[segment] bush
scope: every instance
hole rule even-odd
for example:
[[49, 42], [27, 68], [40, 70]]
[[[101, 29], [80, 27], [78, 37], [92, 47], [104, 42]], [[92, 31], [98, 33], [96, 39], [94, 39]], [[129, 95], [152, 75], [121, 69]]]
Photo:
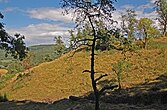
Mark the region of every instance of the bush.
[[8, 101], [7, 95], [5, 93], [2, 97], [0, 94], [0, 102], [4, 102]]

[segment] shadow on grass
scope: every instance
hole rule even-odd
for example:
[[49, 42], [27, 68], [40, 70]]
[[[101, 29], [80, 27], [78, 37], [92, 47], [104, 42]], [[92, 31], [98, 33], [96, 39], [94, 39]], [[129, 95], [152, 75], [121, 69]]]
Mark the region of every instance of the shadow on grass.
[[112, 91], [108, 94], [107, 95], [103, 95], [101, 99], [103, 102], [117, 104], [135, 104], [133, 105], [140, 104], [146, 105], [155, 104], [167, 104], [167, 73], [164, 74], [158, 77], [152, 81], [148, 82], [143, 84], [137, 85], [135, 87], [124, 89], [113, 91]]
[[41, 102], [27, 101], [29, 100], [19, 101], [14, 101], [0, 102], [0, 110], [68, 110], [68, 108], [72, 108], [78, 104], [73, 102], [75, 101], [72, 101], [68, 99], [62, 99], [57, 101], [56, 101], [52, 103]]
[[[152, 81], [142, 84], [136, 86], [131, 88], [118, 90], [112, 91], [108, 91], [104, 94], [103, 95], [100, 100], [101, 102], [100, 104], [101, 110], [146, 110], [150, 109], [159, 110], [166, 110], [167, 106], [167, 74], [165, 73]], [[77, 97], [73, 96], [70, 96], [69, 99], [63, 99], [53, 102], [47, 102], [49, 103], [43, 102], [23, 101], [12, 101], [0, 102], [0, 110], [94, 110], [94, 98], [92, 92], [91, 92], [86, 96]], [[105, 81], [101, 83], [103, 84], [102, 85], [106, 83], [109, 81]]]

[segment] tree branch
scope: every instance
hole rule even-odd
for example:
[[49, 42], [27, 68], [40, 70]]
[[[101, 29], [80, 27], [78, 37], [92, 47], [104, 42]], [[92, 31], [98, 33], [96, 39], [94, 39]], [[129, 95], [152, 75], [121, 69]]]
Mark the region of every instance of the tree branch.
[[117, 85], [113, 85], [115, 86], [107, 86], [102, 88], [99, 92], [100, 96], [105, 90], [112, 90], [117, 87], [119, 86]]
[[95, 78], [95, 82], [96, 82], [105, 77], [109, 75], [105, 74], [103, 75], [102, 75], [96, 79]]
[[91, 71], [89, 70], [85, 70], [81, 73], [89, 72], [87, 73], [91, 73]]

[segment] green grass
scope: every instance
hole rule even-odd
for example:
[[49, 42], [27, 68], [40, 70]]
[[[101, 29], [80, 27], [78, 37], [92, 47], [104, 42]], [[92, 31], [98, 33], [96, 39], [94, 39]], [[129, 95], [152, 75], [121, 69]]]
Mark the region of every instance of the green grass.
[[149, 44], [150, 47], [157, 49], [167, 49], [167, 42], [161, 42], [151, 41]]
[[56, 58], [58, 57], [55, 53], [55, 46], [53, 45], [38, 45], [34, 46], [30, 46], [29, 48], [30, 50], [31, 55], [32, 53], [32, 58], [31, 59], [32, 65], [37, 65], [43, 62], [50, 61], [51, 61]]
[[9, 80], [10, 79], [16, 75], [14, 74], [12, 74], [8, 73], [0, 77], [0, 90], [5, 87], [5, 82]]

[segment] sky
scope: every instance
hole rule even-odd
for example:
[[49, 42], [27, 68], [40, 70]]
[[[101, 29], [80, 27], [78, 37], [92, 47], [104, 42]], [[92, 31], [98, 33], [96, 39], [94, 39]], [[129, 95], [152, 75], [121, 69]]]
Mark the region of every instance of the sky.
[[[63, 40], [67, 42], [69, 35], [68, 30], [73, 29], [74, 27], [74, 21], [72, 21], [72, 14], [66, 15], [65, 16], [62, 14], [63, 10], [61, 7], [60, 0], [0, 0], [0, 12], [4, 15], [4, 19], [0, 21], [1, 22], [5, 23], [5, 28], [7, 32], [11, 35], [14, 35], [15, 33], [19, 33], [25, 36], [26, 37], [25, 42], [27, 46], [43, 44], [53, 44], [54, 42], [54, 37], [59, 35], [63, 37]], [[120, 15], [121, 12], [125, 12], [125, 9], [133, 9], [135, 10], [138, 17], [139, 18], [143, 17], [147, 17], [152, 19], [154, 20], [155, 19], [157, 15], [153, 9], [154, 5], [153, 4], [155, 0], [116, 0], [118, 1], [114, 3], [116, 10], [113, 15], [113, 19], [120, 21], [119, 19]]]

